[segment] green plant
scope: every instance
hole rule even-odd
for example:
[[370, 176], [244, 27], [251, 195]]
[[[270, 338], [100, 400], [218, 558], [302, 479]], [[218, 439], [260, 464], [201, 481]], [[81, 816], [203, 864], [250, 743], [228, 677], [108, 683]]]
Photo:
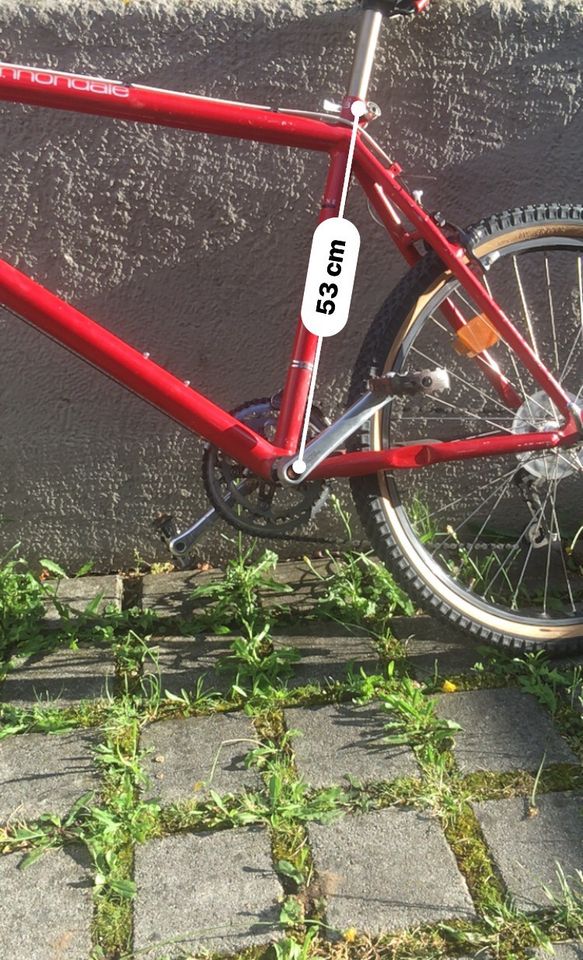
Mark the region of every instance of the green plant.
[[436, 712], [436, 701], [425, 695], [420, 685], [408, 677], [403, 677], [397, 689], [392, 692], [381, 692], [380, 697], [383, 707], [392, 715], [385, 726], [391, 732], [385, 741], [394, 745], [407, 743], [412, 746], [423, 747], [428, 745], [439, 752], [452, 746], [454, 734], [462, 728], [457, 722], [438, 716]]
[[139, 839], [140, 823], [145, 811], [150, 815], [152, 805], [139, 804], [133, 807], [130, 816], [119, 816], [125, 812], [119, 803], [114, 810], [93, 805], [93, 794], [87, 793], [78, 799], [65, 817], [47, 813], [41, 816], [33, 826], [24, 825], [14, 827], [2, 842], [8, 848], [18, 848], [25, 844], [32, 847], [20, 863], [23, 868], [30, 866], [49, 849], [77, 842], [83, 843], [90, 853], [95, 869], [94, 882], [99, 893], [106, 893], [123, 899], [132, 898], [135, 892], [134, 882], [127, 876], [120, 875], [117, 860], [120, 847], [128, 840], [127, 827], [131, 826], [131, 835]]
[[[544, 650], [519, 656], [511, 657], [497, 652], [490, 657], [487, 667], [489, 673], [493, 676], [499, 677], [505, 680], [513, 679], [523, 691], [532, 695], [552, 714], [556, 714], [560, 701], [560, 694], [566, 692], [570, 686], [570, 682], [568, 674], [551, 665]], [[483, 663], [477, 663], [474, 668], [477, 672], [484, 672], [486, 668]]]
[[[39, 563], [43, 571], [51, 574], [58, 579], [70, 579], [70, 577], [62, 567], [50, 559], [44, 558], [39, 561]], [[73, 575], [73, 579], [76, 579], [85, 576], [90, 573], [93, 568], [94, 563], [91, 561], [82, 565]]]
[[538, 788], [546, 757], [546, 752], [545, 750], [534, 780], [529, 803], [529, 812], [531, 816], [536, 814], [537, 810], [536, 797]]
[[553, 892], [545, 886], [544, 890], [552, 906], [555, 924], [560, 928], [563, 935], [579, 938], [583, 935], [583, 870], [576, 870], [573, 878], [567, 878], [561, 865], [556, 862], [556, 872], [559, 888], [558, 894]]
[[320, 584], [314, 610], [315, 615], [346, 623], [351, 623], [372, 628], [372, 632], [381, 635], [386, 631], [391, 617], [398, 612], [410, 615], [414, 613], [414, 606], [403, 590], [398, 586], [388, 570], [368, 553], [358, 552], [347, 552], [336, 558], [327, 550], [327, 557], [330, 563], [330, 572], [320, 573], [308, 558], [303, 559]]
[[21, 645], [39, 637], [40, 621], [44, 615], [43, 590], [39, 581], [26, 567], [24, 560], [17, 558], [11, 558], [18, 548], [18, 543], [0, 560], [0, 660], [6, 659]]
[[2, 722], [0, 729], [0, 741], [5, 738], [25, 732], [59, 733], [84, 725], [95, 720], [91, 707], [88, 708], [88, 716], [84, 717], [81, 709], [71, 710], [62, 710], [47, 701], [42, 701], [30, 709], [17, 708], [7, 705], [0, 706], [0, 718]]
[[278, 827], [290, 821], [303, 822], [314, 820], [324, 823], [330, 822], [341, 815], [348, 799], [344, 791], [337, 787], [324, 788], [313, 793], [302, 779], [291, 779], [287, 774], [287, 764], [278, 760], [270, 765], [266, 778], [267, 796], [263, 813], [264, 817], [271, 826]]
[[253, 633], [253, 625], [245, 623], [246, 630], [245, 634], [235, 638], [230, 645], [231, 653], [220, 660], [219, 669], [236, 674], [232, 692], [245, 698], [251, 695], [255, 697], [264, 696], [274, 687], [283, 682], [290, 676], [292, 664], [298, 661], [299, 655], [294, 649], [283, 645], [273, 648], [269, 641], [269, 627], [265, 624], [257, 633]]
[[317, 927], [310, 927], [301, 941], [293, 937], [286, 937], [272, 945], [270, 949], [272, 952], [273, 960], [308, 960], [312, 952], [312, 945], [317, 933]]
[[271, 575], [276, 568], [278, 557], [273, 551], [265, 550], [257, 557], [255, 543], [244, 549], [239, 535], [237, 556], [228, 561], [223, 578], [217, 582], [199, 586], [191, 593], [191, 600], [206, 601], [204, 608], [197, 615], [197, 624], [217, 634], [229, 633], [233, 629], [239, 629], [247, 636], [259, 635], [271, 621], [274, 613], [264, 605], [264, 595], [290, 593], [292, 588], [275, 580]]
[[[504, 583], [512, 590], [512, 585], [510, 581], [504, 564], [499, 558], [495, 550], [490, 550], [481, 556], [477, 552], [472, 558], [471, 551], [459, 539], [457, 533], [451, 525], [446, 525], [447, 538], [455, 544], [453, 555], [444, 561], [447, 567], [455, 578], [459, 579], [466, 583], [469, 589], [474, 589], [481, 586], [483, 590], [486, 583], [493, 584], [501, 576]], [[444, 545], [444, 553], [451, 546], [451, 542]], [[498, 567], [497, 573], [492, 576], [492, 567]], [[495, 601], [495, 596], [489, 587], [490, 597]]]

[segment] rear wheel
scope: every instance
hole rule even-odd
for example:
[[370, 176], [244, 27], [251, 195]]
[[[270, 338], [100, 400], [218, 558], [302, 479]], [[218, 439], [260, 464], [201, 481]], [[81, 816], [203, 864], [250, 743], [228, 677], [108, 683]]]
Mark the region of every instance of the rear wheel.
[[[583, 646], [583, 445], [559, 451], [548, 450], [446, 463], [416, 470], [400, 470], [352, 479], [355, 504], [375, 550], [410, 592], [417, 593], [422, 602], [487, 642], [517, 650], [542, 649], [557, 655]], [[441, 396], [397, 399], [368, 422], [356, 438], [355, 448], [376, 450], [428, 440], [445, 440], [556, 429], [562, 419], [519, 360], [501, 340], [488, 351], [512, 386], [513, 400], [492, 385], [478, 359], [459, 352], [460, 342], [441, 310], [447, 299], [467, 321], [481, 312], [434, 254], [430, 254], [404, 278], [382, 307], [366, 337], [353, 374], [351, 397], [360, 396], [371, 374], [446, 366], [451, 376], [451, 389]], [[541, 205], [512, 210], [480, 222], [468, 231], [475, 256], [491, 261], [486, 283], [496, 300], [574, 401], [583, 403], [583, 206]]]

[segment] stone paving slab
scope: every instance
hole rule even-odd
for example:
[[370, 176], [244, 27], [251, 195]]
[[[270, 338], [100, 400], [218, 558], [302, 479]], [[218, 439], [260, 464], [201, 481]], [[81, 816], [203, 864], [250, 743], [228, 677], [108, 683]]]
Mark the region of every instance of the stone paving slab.
[[[167, 574], [148, 574], [142, 578], [142, 608], [153, 610], [160, 618], [177, 617], [189, 618], [194, 610], [202, 606], [200, 601], [195, 604], [190, 595], [196, 587], [206, 585], [222, 579], [224, 572], [216, 568], [208, 571], [179, 571]], [[333, 562], [328, 559], [318, 559], [313, 561], [315, 573], [303, 563], [291, 562], [278, 564], [271, 578], [282, 584], [281, 594], [277, 591], [264, 591], [263, 601], [267, 607], [283, 605], [299, 609], [310, 609], [324, 589], [320, 577], [325, 576], [333, 570]], [[285, 585], [291, 586], [292, 590], [288, 591], [284, 589]]]
[[455, 735], [454, 755], [461, 771], [467, 773], [482, 770], [501, 772], [516, 770], [537, 770], [544, 758], [545, 765], [553, 763], [578, 763], [578, 759], [556, 730], [548, 713], [541, 707], [533, 696], [514, 689], [487, 689], [441, 695], [437, 700], [437, 714], [441, 717], [457, 721], [463, 729]]
[[558, 943], [553, 944], [553, 953], [538, 949], [531, 954], [537, 960], [550, 960], [551, 957], [554, 960], [583, 960], [583, 942], [572, 942]]
[[353, 926], [360, 932], [372, 935], [398, 931], [418, 923], [432, 923], [450, 918], [475, 919], [475, 911], [464, 879], [458, 869], [454, 857], [436, 820], [424, 813], [400, 807], [380, 810], [359, 816], [348, 815], [332, 824], [308, 824], [308, 830], [317, 874], [329, 890], [326, 908], [327, 923], [338, 932]]
[[200, 636], [165, 636], [152, 638], [149, 646], [156, 657], [157, 663], [147, 657], [144, 663], [144, 675], [159, 675], [161, 691], [179, 695], [183, 689], [188, 692], [194, 691], [199, 680], [203, 678], [204, 692], [216, 691], [225, 694], [230, 690], [234, 677], [227, 673], [218, 671], [220, 659], [228, 655], [232, 637], [226, 636], [198, 635]]
[[0, 916], [0, 956], [4, 960], [87, 960], [91, 950], [92, 898], [93, 886], [88, 857], [84, 849], [76, 846], [69, 846], [62, 849], [49, 851], [27, 869], [19, 869], [25, 854], [17, 853], [0, 856], [0, 897], [2, 904]]
[[377, 705], [362, 707], [350, 705], [330, 705], [318, 707], [294, 708], [284, 711], [287, 730], [298, 729], [303, 735], [291, 739], [298, 773], [312, 786], [319, 787], [335, 784], [349, 784], [348, 775], [363, 782], [391, 780], [401, 777], [419, 777], [419, 772], [412, 750], [406, 746], [388, 746], [382, 739], [388, 735], [384, 725], [389, 718], [388, 712]]
[[179, 571], [171, 573], [146, 575], [142, 578], [141, 607], [155, 612], [159, 618], [180, 617], [189, 617], [195, 608], [195, 604], [190, 595], [195, 588], [215, 582], [223, 578], [223, 573], [219, 568], [203, 572], [194, 570]]
[[140, 748], [151, 751], [142, 764], [152, 781], [146, 792], [149, 799], [157, 798], [163, 803], [208, 798], [210, 788], [220, 793], [237, 793], [246, 788], [261, 788], [262, 782], [257, 769], [246, 769], [244, 762], [246, 754], [256, 746], [257, 736], [250, 720], [243, 714], [220, 714], [204, 717], [170, 719], [152, 724], [143, 731]]
[[379, 654], [368, 634], [358, 629], [326, 622], [312, 623], [307, 621], [292, 628], [288, 628], [272, 632], [273, 647], [284, 646], [295, 648], [300, 657], [299, 661], [291, 665], [292, 674], [286, 681], [288, 686], [292, 688], [318, 682], [323, 683], [345, 680], [350, 666], [357, 672], [362, 666], [370, 674], [382, 669]]
[[318, 599], [322, 597], [327, 588], [323, 580], [335, 572], [335, 562], [329, 558], [314, 558], [309, 566], [303, 562], [291, 561], [279, 563], [274, 573], [273, 579], [281, 583], [292, 587], [292, 592], [282, 592], [281, 596], [276, 592], [265, 597], [268, 606], [277, 605], [289, 606], [298, 614], [304, 611], [312, 610]]
[[[83, 613], [89, 604], [99, 596], [100, 600], [96, 610], [96, 614], [103, 614], [107, 608], [113, 606], [117, 611], [121, 610], [123, 593], [123, 581], [121, 576], [115, 575], [93, 576], [46, 581], [44, 586], [47, 592], [51, 592], [59, 603], [67, 606], [72, 613]], [[46, 613], [43, 619], [44, 624], [53, 627], [58, 627], [61, 621], [59, 612], [53, 601], [47, 596], [45, 600]]]
[[34, 733], [11, 736], [0, 741], [0, 821], [34, 819], [45, 813], [65, 814], [79, 797], [89, 791], [99, 791], [100, 781], [92, 759], [96, 745], [100, 742], [97, 733], [91, 729], [59, 734]]
[[9, 672], [4, 682], [0, 684], [0, 703], [27, 709], [49, 702], [56, 707], [69, 707], [89, 699], [102, 699], [108, 691], [113, 694], [115, 682], [115, 666], [111, 650], [105, 647], [80, 645], [78, 649], [61, 648], [49, 653], [39, 653], [21, 662]]
[[527, 815], [527, 797], [477, 803], [473, 805], [490, 852], [503, 881], [521, 909], [528, 911], [550, 906], [550, 902], [544, 893], [543, 885], [557, 893], [559, 889], [556, 873], [556, 862], [560, 863], [566, 875], [572, 877], [583, 868], [583, 796], [570, 792], [542, 794], [537, 799], [538, 815], [532, 818]]
[[[148, 960], [179, 957], [204, 951], [234, 954], [250, 946], [279, 939], [283, 933], [278, 921], [283, 892], [272, 866], [269, 832], [263, 828], [252, 827], [208, 833], [173, 835], [137, 846], [135, 857], [135, 878], [137, 882], [134, 922], [134, 952], [147, 951]], [[170, 940], [179, 942], [166, 945]]]
[[553, 953], [548, 952], [541, 949], [536, 950], [532, 955], [537, 960], [550, 960], [551, 957], [554, 960], [583, 960], [583, 942], [569, 942], [565, 943], [557, 943], [553, 944]]
[[391, 619], [391, 630], [395, 637], [403, 643], [407, 658], [413, 667], [418, 678], [425, 679], [433, 677], [437, 671], [438, 675], [446, 677], [470, 672], [475, 663], [483, 659], [483, 655], [479, 650], [479, 643], [468, 634], [467, 637], [453, 627], [435, 618], [424, 615], [417, 616], [396, 616]]

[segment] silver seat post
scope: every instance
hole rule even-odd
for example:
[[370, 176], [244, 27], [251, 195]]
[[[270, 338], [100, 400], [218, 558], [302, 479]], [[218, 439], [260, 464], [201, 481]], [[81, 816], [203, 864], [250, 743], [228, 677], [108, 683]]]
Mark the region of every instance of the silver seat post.
[[352, 68], [347, 95], [352, 98], [356, 98], [366, 101], [371, 74], [373, 66], [380, 29], [384, 15], [378, 10], [366, 9], [363, 13]]

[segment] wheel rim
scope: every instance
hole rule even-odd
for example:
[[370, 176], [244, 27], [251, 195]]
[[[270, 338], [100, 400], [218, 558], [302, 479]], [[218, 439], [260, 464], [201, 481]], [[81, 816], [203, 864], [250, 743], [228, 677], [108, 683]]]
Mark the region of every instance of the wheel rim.
[[[436, 598], [491, 631], [541, 639], [580, 636], [583, 619], [583, 510], [583, 450], [484, 459], [434, 466], [427, 470], [379, 475], [382, 508], [396, 543], [410, 564], [409, 575], [420, 577]], [[385, 371], [446, 365], [452, 376], [452, 391], [443, 398], [432, 398], [431, 403], [399, 401], [374, 419], [371, 439], [375, 448], [434, 439], [452, 439], [495, 432], [519, 433], [529, 417], [535, 430], [554, 429], [554, 411], [542, 400], [537, 385], [501, 341], [489, 351], [522, 398], [519, 410], [508, 407], [479, 370], [477, 361], [456, 354], [452, 348], [453, 333], [437, 308], [449, 296], [467, 319], [479, 312], [449, 275], [441, 275], [406, 320], [399, 345], [388, 358]], [[488, 286], [513, 321], [577, 403], [583, 395], [583, 226], [548, 225], [527, 227], [489, 238], [474, 251], [479, 258], [496, 251], [500, 254], [488, 274]]]

